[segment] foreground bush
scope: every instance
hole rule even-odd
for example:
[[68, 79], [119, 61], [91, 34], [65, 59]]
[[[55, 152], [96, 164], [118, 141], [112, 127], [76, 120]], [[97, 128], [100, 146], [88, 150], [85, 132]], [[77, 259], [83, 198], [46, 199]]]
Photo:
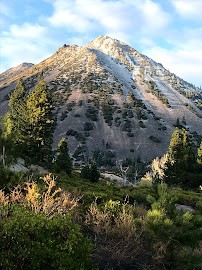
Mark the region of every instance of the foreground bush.
[[91, 206], [86, 219], [87, 226], [89, 230], [95, 245], [93, 256], [95, 260], [99, 265], [99, 269], [142, 270], [162, 270], [160, 269], [172, 270], [176, 269], [181, 270], [186, 270], [200, 269], [202, 262], [202, 237], [201, 233], [202, 221], [201, 215], [188, 213], [178, 213], [175, 209], [175, 199], [168, 189], [166, 185], [159, 185], [155, 197], [148, 197], [152, 204], [152, 208], [148, 212], [145, 208], [130, 205], [125, 203], [123, 204], [118, 201], [109, 201], [103, 206], [99, 206], [95, 201]]
[[3, 207], [1, 211], [0, 230], [0, 269], [11, 270], [15, 270], [41, 269], [45, 270], [56, 269], [67, 269], [71, 270], [84, 269], [93, 269], [90, 258], [91, 246], [90, 241], [82, 235], [78, 226], [72, 223], [68, 215], [57, 215], [50, 219], [41, 213], [37, 214], [31, 211], [25, 209], [19, 206], [14, 206], [10, 207]]
[[42, 192], [35, 182], [28, 182], [21, 186], [17, 186], [10, 194], [6, 194], [0, 189], [0, 269], [9, 270], [34, 270], [41, 269], [45, 270], [60, 269], [76, 270], [93, 269], [91, 258], [92, 243], [81, 233], [78, 225], [72, 223], [69, 213], [77, 204], [77, 200], [70, 194], [56, 188], [55, 181], [50, 174], [44, 178], [45, 184]]

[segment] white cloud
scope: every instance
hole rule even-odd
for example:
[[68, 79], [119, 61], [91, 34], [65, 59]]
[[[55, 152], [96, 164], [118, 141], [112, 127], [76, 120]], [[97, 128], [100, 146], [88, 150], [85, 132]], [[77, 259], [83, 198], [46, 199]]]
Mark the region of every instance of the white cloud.
[[202, 1], [200, 0], [171, 0], [171, 2], [177, 12], [178, 13], [182, 16], [195, 20], [202, 20], [201, 12], [202, 10]]
[[35, 39], [35, 38], [43, 36], [43, 35], [45, 32], [45, 27], [42, 26], [38, 24], [33, 25], [28, 23], [26, 23], [21, 26], [17, 25], [11, 25], [9, 31], [10, 32], [2, 32], [4, 36], [9, 36], [7, 35], [14, 37], [12, 38], [16, 38]]
[[169, 14], [163, 10], [159, 4], [151, 0], [135, 0], [137, 1], [129, 0], [108, 1], [102, 0], [71, 0], [67, 1], [63, 0], [54, 0], [53, 5], [54, 11], [52, 16], [48, 20], [54, 27], [66, 27], [69, 31], [73, 30], [79, 33], [86, 33], [92, 30], [96, 32], [96, 30], [103, 31], [104, 33], [109, 32], [115, 33], [116, 32], [121, 32], [125, 35], [133, 33], [141, 33], [151, 35], [158, 35], [169, 23], [171, 18]]
[[188, 43], [184, 48], [180, 48], [173, 50], [162, 48], [158, 46], [151, 47], [150, 49], [144, 50], [143, 54], [145, 54], [156, 61], [162, 63], [164, 66], [166, 68], [180, 77], [187, 81], [197, 85], [202, 85], [201, 77], [202, 65], [202, 48], [198, 48], [197, 50], [192, 50]]
[[[3, 66], [0, 71], [23, 62], [38, 62], [54, 52], [62, 43], [84, 45], [97, 36], [103, 34], [119, 39], [127, 43], [161, 63], [178, 75], [193, 83], [202, 84], [200, 71], [202, 70], [201, 50], [202, 46], [202, 28], [195, 29], [181, 26], [186, 18], [201, 20], [202, 0], [169, 0], [172, 4], [176, 12], [181, 16], [174, 16], [173, 10], [165, 11], [159, 0], [51, 0], [42, 0], [53, 6], [52, 16], [48, 17], [44, 14], [40, 14], [35, 23], [29, 23], [5, 25], [5, 18], [8, 19], [13, 11], [9, 7], [5, 0], [0, 0], [0, 13], [2, 13], [0, 20], [0, 24], [4, 25], [7, 30], [2, 32], [0, 36], [0, 47]], [[166, 49], [168, 43], [170, 48]], [[177, 27], [173, 27], [175, 22]], [[164, 43], [158, 43], [159, 40]]]
[[24, 62], [32, 62], [36, 63], [46, 57], [52, 52], [50, 46], [50, 41], [47, 36], [46, 28], [42, 26], [37, 24], [33, 25], [26, 23], [20, 26], [18, 25], [11, 25], [8, 31], [2, 32], [1, 37], [1, 41], [0, 46], [1, 56], [4, 60], [4, 65], [0, 67], [2, 71], [12, 66], [15, 66]]
[[138, 1], [138, 5], [137, 7], [140, 11], [141, 12], [143, 28], [141, 30], [148, 35], [153, 36], [158, 35], [162, 33], [161, 30], [165, 30], [166, 26], [167, 27], [171, 20], [171, 16], [165, 11], [163, 9], [158, 3], [150, 0], [145, 0], [143, 5], [141, 1]]

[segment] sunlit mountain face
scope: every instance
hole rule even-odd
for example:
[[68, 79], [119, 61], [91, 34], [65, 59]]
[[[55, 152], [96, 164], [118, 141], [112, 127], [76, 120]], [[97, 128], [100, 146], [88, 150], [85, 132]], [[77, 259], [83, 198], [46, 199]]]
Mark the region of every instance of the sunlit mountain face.
[[123, 42], [106, 36], [100, 36], [85, 46], [65, 45], [57, 50], [52, 56], [35, 65], [27, 63], [22, 64], [5, 72], [0, 75], [0, 112], [2, 116], [7, 111], [9, 95], [15, 87], [17, 80], [22, 77], [24, 79], [27, 91], [31, 91], [37, 83], [41, 72], [53, 97], [55, 118], [57, 122], [54, 135], [54, 147], [63, 136], [67, 140], [71, 154], [78, 161], [91, 157], [96, 153], [103, 155], [107, 158], [112, 159], [127, 157], [139, 157], [145, 161], [161, 155], [166, 151], [173, 131], [177, 124], [189, 130], [192, 137], [197, 140], [202, 134], [202, 93], [200, 89], [195, 87], [164, 68], [161, 64], [154, 61]]

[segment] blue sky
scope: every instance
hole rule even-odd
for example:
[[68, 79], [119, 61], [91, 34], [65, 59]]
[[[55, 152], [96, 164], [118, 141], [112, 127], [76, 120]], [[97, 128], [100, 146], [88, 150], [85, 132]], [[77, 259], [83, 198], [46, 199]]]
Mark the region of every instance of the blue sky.
[[121, 40], [132, 46], [140, 52], [163, 64], [168, 69], [184, 79], [198, 86], [202, 85], [202, 0], [22, 0], [0, 0], [0, 72], [24, 62], [28, 62], [37, 63], [52, 54], [65, 43], [70, 44], [86, 45], [89, 42], [100, 35], [107, 35]]

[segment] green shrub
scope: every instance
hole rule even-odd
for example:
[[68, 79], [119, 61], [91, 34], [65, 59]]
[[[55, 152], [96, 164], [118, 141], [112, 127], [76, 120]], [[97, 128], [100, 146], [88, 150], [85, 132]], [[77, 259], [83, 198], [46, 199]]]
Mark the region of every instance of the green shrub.
[[111, 102], [109, 100], [107, 104], [106, 102], [102, 107], [102, 110], [105, 121], [110, 126], [112, 125], [113, 117], [114, 109], [113, 104], [109, 103]]
[[94, 124], [90, 122], [85, 122], [84, 125], [84, 131], [90, 131], [94, 129]]
[[[100, 269], [114, 269], [131, 270], [135, 269], [180, 270], [186, 270], [200, 269], [201, 261], [202, 263], [200, 250], [201, 246], [201, 229], [202, 221], [200, 216], [189, 213], [178, 213], [175, 209], [175, 198], [166, 185], [158, 185], [155, 196], [148, 196], [151, 204], [151, 210], [146, 210], [146, 208], [110, 200], [103, 205], [98, 205], [95, 201], [91, 206], [87, 215], [86, 222], [91, 231], [91, 235], [96, 239], [96, 247], [94, 250], [94, 258], [99, 265]], [[108, 268], [104, 268], [107, 264]]]
[[84, 237], [80, 231], [78, 226], [72, 223], [68, 215], [58, 215], [51, 218], [46, 217], [44, 214], [37, 214], [21, 207], [12, 205], [7, 210], [7, 215], [3, 216], [0, 221], [0, 268], [6, 270], [19, 270], [21, 269], [26, 270], [41, 269], [45, 270], [58, 269], [68, 269], [72, 270], [83, 269], [93, 269], [90, 257], [92, 246], [87, 238]]
[[127, 135], [129, 137], [134, 137], [134, 134], [130, 132], [128, 132]]
[[139, 121], [139, 126], [142, 128], [146, 128], [146, 127], [143, 122], [144, 121]]
[[161, 140], [156, 137], [152, 135], [150, 136], [149, 137], [149, 138], [152, 142], [157, 143], [161, 143]]
[[63, 121], [68, 115], [68, 111], [63, 111], [60, 117], [60, 121]]
[[86, 165], [82, 170], [81, 173], [81, 177], [86, 178], [84, 179], [88, 179], [92, 182], [97, 182], [99, 180], [100, 174], [97, 168], [97, 166], [94, 162], [93, 164]]
[[85, 112], [86, 117], [87, 117], [93, 121], [98, 121], [98, 111], [95, 107], [91, 106], [88, 106], [86, 110], [86, 114]]

